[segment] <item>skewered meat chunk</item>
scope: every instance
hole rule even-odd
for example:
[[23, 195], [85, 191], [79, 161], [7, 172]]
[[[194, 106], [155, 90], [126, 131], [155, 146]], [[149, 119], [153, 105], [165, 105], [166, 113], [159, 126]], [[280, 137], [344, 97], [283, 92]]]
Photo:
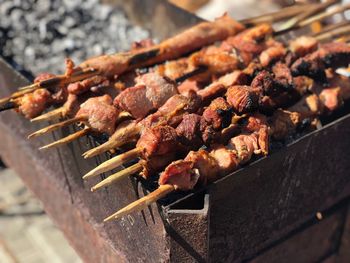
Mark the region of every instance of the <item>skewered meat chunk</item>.
[[185, 191], [193, 189], [198, 182], [200, 176], [197, 170], [193, 168], [193, 162], [180, 160], [174, 162], [170, 165], [166, 167], [165, 171], [162, 174], [159, 179], [159, 184], [162, 185], [169, 184], [173, 185], [177, 189]]
[[97, 75], [81, 81], [79, 82], [69, 84], [67, 88], [69, 93], [75, 94], [78, 95], [88, 91], [92, 88], [102, 83], [106, 84], [104, 85], [109, 85], [109, 81], [105, 77]]
[[272, 67], [272, 72], [274, 73], [275, 77], [275, 79], [274, 77], [276, 83], [285, 90], [290, 90], [293, 85], [293, 79], [292, 74], [289, 68], [286, 64], [279, 62]]
[[[68, 94], [67, 90], [65, 87], [59, 86], [54, 89], [50, 89], [51, 96], [50, 100], [51, 101], [47, 103], [46, 106], [50, 104], [60, 103], [64, 102], [67, 98]], [[49, 73], [41, 73], [34, 79], [34, 83], [38, 83], [42, 81], [48, 80], [48, 79], [56, 77], [56, 75]], [[37, 112], [35, 116], [33, 114], [33, 118], [34, 117], [40, 114], [45, 108], [44, 106], [41, 112], [40, 112], [36, 110], [33, 110], [33, 112]], [[28, 107], [27, 110], [28, 111], [29, 111]]]
[[193, 151], [189, 152], [185, 159], [176, 161], [167, 166], [163, 173], [160, 175], [159, 184], [170, 184], [174, 185], [175, 189], [184, 190], [189, 190], [193, 189], [195, 185], [203, 185], [212, 182], [225, 175], [237, 169], [239, 165], [249, 160], [253, 154], [260, 154], [261, 150], [259, 144], [259, 134], [260, 128], [265, 129], [266, 127], [265, 117], [261, 115], [254, 115], [249, 118], [245, 127], [246, 132], [252, 130], [252, 134], [243, 134], [232, 138], [227, 146], [218, 145], [214, 145], [212, 150], [209, 152], [205, 150], [201, 149], [197, 151]]
[[114, 103], [117, 107], [121, 109], [129, 112], [134, 118], [139, 119], [144, 118], [147, 114], [163, 105], [168, 99], [177, 93], [176, 85], [168, 80], [162, 77], [156, 73], [147, 73], [138, 78], [136, 86], [124, 90], [115, 98]]
[[212, 22], [203, 22], [177, 35], [151, 47], [138, 49], [132, 52], [128, 52], [111, 55], [106, 55], [90, 59], [80, 65], [81, 68], [94, 68], [103, 74], [107, 77], [112, 77], [116, 75], [120, 75], [129, 70], [139, 67], [143, 67], [163, 62], [167, 60], [175, 59], [183, 55], [202, 47], [227, 38], [244, 29], [244, 26], [225, 15]]
[[294, 76], [303, 75], [309, 76], [317, 80], [322, 81], [326, 80], [325, 68], [338, 68], [344, 66], [348, 66], [350, 59], [350, 47], [346, 43], [336, 42], [331, 42], [333, 43], [322, 44], [317, 51], [300, 58], [293, 63], [292, 68], [292, 72]]
[[107, 134], [112, 135], [115, 130], [116, 123], [119, 112], [112, 104], [112, 99], [109, 95], [105, 95], [99, 97], [91, 98], [86, 101], [82, 104], [81, 103], [80, 109], [77, 114], [77, 117], [82, 116], [87, 116], [89, 125], [93, 130], [98, 132]]
[[140, 138], [137, 143], [136, 147], [142, 149], [142, 154], [145, 159], [147, 159], [153, 156], [158, 156], [166, 154], [173, 151], [178, 148], [177, 135], [176, 130], [169, 126], [155, 126], [157, 127], [148, 128], [144, 129]]
[[296, 128], [300, 125], [302, 118], [301, 119], [301, 114], [298, 112], [289, 111], [280, 109], [277, 109], [270, 120], [271, 133], [273, 138], [277, 140], [281, 140], [286, 138], [289, 135], [295, 132]]
[[231, 123], [231, 119], [233, 114], [233, 110], [231, 106], [227, 103], [225, 99], [221, 97], [220, 97], [213, 100], [208, 107], [204, 110], [203, 115], [204, 120], [212, 125], [214, 129], [221, 129], [226, 127]]
[[204, 66], [208, 68], [209, 72], [211, 72], [214, 74], [221, 75], [229, 72], [238, 68], [239, 64], [239, 59], [238, 61], [237, 56], [222, 52], [221, 53], [213, 54], [202, 54], [199, 52], [190, 57], [190, 60], [192, 64], [196, 67], [202, 67]]
[[273, 45], [272, 45], [265, 50], [260, 53], [259, 60], [260, 62], [263, 67], [266, 67], [277, 61], [278, 61], [284, 57], [286, 53], [286, 50], [284, 46], [280, 43], [276, 41], [274, 41]]
[[208, 101], [212, 99], [217, 96], [225, 93], [228, 87], [235, 85], [244, 85], [248, 83], [248, 78], [246, 74], [239, 70], [236, 70], [231, 73], [229, 73], [221, 77], [216, 81], [210, 85], [205, 88], [198, 91], [198, 96], [202, 97], [203, 101]]
[[45, 89], [38, 89], [31, 93], [27, 94], [22, 97], [21, 99], [21, 103], [17, 111], [24, 115], [25, 117], [29, 119], [33, 118], [37, 116], [43, 111], [44, 111], [51, 98], [51, 96], [50, 92]]
[[323, 89], [319, 96], [319, 98], [327, 110], [331, 112], [335, 110], [340, 107], [343, 103], [342, 91], [340, 87], [333, 87], [335, 88], [331, 88]]
[[316, 50], [318, 45], [318, 41], [315, 38], [307, 36], [301, 36], [290, 42], [289, 45], [290, 50], [298, 57], [301, 57], [306, 55]]
[[178, 86], [178, 89], [179, 93], [185, 96], [189, 96], [189, 94], [194, 92], [196, 93], [200, 91], [201, 86], [199, 82], [197, 80], [187, 79]]
[[265, 70], [264, 70], [260, 72], [259, 72], [253, 80], [250, 86], [254, 89], [262, 89], [264, 93], [264, 94], [273, 96], [279, 94], [280, 92], [279, 86], [275, 85], [275, 81], [274, 78], [271, 73]]
[[240, 114], [250, 112], [254, 110], [258, 107], [259, 95], [258, 93], [249, 86], [241, 86], [235, 85], [237, 86], [230, 87], [227, 91], [226, 95], [227, 101], [233, 108], [236, 113]]
[[215, 134], [214, 130], [211, 125], [208, 124], [203, 117], [197, 114], [185, 114], [180, 124], [176, 128], [176, 132], [179, 139], [182, 145], [189, 146], [193, 148], [198, 148], [204, 144], [209, 144], [212, 140], [214, 138]]

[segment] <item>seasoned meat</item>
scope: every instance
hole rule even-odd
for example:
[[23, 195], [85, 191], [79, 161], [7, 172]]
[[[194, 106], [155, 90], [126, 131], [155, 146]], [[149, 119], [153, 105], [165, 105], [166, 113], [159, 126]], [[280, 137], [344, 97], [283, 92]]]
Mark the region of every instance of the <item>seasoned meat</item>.
[[42, 113], [50, 102], [51, 95], [50, 92], [45, 89], [38, 89], [31, 93], [25, 94], [21, 99], [20, 105], [17, 111], [24, 115], [26, 118], [30, 119], [36, 117]]
[[210, 153], [211, 156], [215, 159], [220, 170], [220, 175], [223, 176], [235, 170], [236, 170], [239, 165], [239, 161], [236, 152], [231, 150], [227, 148], [222, 145], [216, 145], [218, 146], [214, 146]]
[[78, 95], [88, 91], [92, 88], [102, 83], [106, 83], [107, 86], [109, 83], [109, 81], [105, 77], [97, 75], [81, 81], [69, 84], [67, 88], [69, 93], [75, 94]]
[[180, 124], [177, 126], [176, 131], [178, 138], [182, 145], [191, 146], [194, 150], [194, 148], [198, 148], [204, 144], [205, 144], [214, 136], [214, 132], [212, 128], [208, 124], [202, 116], [195, 114], [185, 114]]
[[295, 132], [296, 128], [300, 125], [301, 121], [301, 117], [300, 113], [279, 109], [277, 110], [276, 110], [272, 117], [270, 121], [271, 125], [271, 133], [273, 138], [277, 140], [283, 140], [289, 135]]
[[289, 68], [286, 64], [279, 62], [272, 67], [272, 72], [274, 73], [275, 77], [275, 83], [280, 86], [283, 90], [289, 90], [292, 88], [293, 84], [293, 79], [292, 74]]
[[209, 181], [210, 182], [212, 182], [219, 178], [220, 172], [219, 174], [220, 170], [219, 167], [215, 158], [207, 151], [201, 149], [197, 151], [190, 151], [184, 160], [187, 161], [191, 161], [193, 164], [193, 168], [198, 170], [199, 174], [201, 175], [200, 180], [201, 178], [201, 184], [205, 184]]
[[193, 169], [193, 162], [189, 161], [180, 160], [174, 162], [167, 166], [167, 167], [161, 175], [158, 182], [160, 185], [169, 184], [173, 185], [177, 189], [185, 191], [188, 190], [192, 190], [198, 182], [199, 176], [197, 169]]
[[234, 111], [240, 114], [253, 111], [253, 110], [257, 109], [258, 105], [259, 98], [259, 94], [249, 86], [240, 86], [236, 85], [238, 86], [233, 86], [228, 89], [226, 94], [227, 102], [233, 107]]
[[190, 61], [195, 67], [199, 67], [203, 66], [207, 67], [209, 71], [213, 74], [221, 75], [237, 69], [239, 64], [239, 59], [238, 61], [237, 56], [229, 54], [225, 52], [220, 52], [222, 53], [212, 54], [206, 54], [196, 53], [190, 57]]
[[225, 99], [221, 97], [214, 99], [210, 104], [204, 111], [202, 116], [206, 122], [212, 125], [214, 129], [221, 129], [226, 127], [231, 123], [231, 119], [233, 114], [233, 110], [231, 106], [227, 103]]
[[342, 91], [340, 87], [333, 87], [335, 88], [331, 88], [323, 89], [319, 96], [320, 99], [325, 107], [328, 111], [333, 111], [339, 108], [343, 105]]
[[178, 89], [179, 93], [185, 96], [187, 96], [192, 92], [197, 92], [201, 89], [201, 85], [200, 84], [197, 80], [187, 79], [178, 86]]
[[253, 80], [251, 84], [251, 87], [254, 89], [262, 89], [264, 93], [264, 94], [272, 96], [274, 96], [280, 93], [280, 89], [278, 85], [276, 85], [274, 79], [273, 75], [269, 72], [265, 70], [264, 70], [260, 72], [259, 72]]
[[120, 112], [112, 105], [112, 99], [108, 94], [103, 96], [91, 98], [86, 101], [80, 106], [80, 110], [78, 111], [77, 116], [88, 116], [88, 122], [89, 126], [95, 131], [101, 133], [105, 133], [111, 135], [114, 133], [117, 119]]
[[277, 61], [278, 61], [283, 58], [286, 54], [286, 50], [283, 45], [277, 42], [278, 44], [275, 45], [270, 47], [263, 51], [262, 52], [259, 57], [260, 62], [263, 67], [266, 67]]
[[332, 68], [334, 69], [348, 65], [350, 61], [350, 47], [346, 43], [336, 42], [331, 42], [333, 43], [322, 44], [317, 51], [300, 58], [293, 63], [292, 68], [292, 72], [294, 76], [303, 75], [309, 76], [319, 81], [326, 81], [325, 68]]
[[242, 134], [235, 137], [230, 140], [229, 144], [229, 148], [235, 151], [239, 160], [239, 162], [243, 164], [249, 161], [255, 152], [256, 153], [260, 153], [260, 150], [258, 140], [258, 135], [257, 133], [254, 133], [250, 134]]
[[298, 57], [301, 57], [306, 55], [316, 50], [318, 45], [318, 41], [315, 38], [307, 36], [301, 36], [290, 42], [289, 46], [291, 51]]
[[137, 80], [137, 84], [135, 87], [127, 88], [116, 97], [114, 101], [114, 105], [121, 109], [129, 112], [134, 118], [139, 119], [143, 118], [152, 111], [162, 106], [169, 98], [177, 93], [177, 90], [175, 84], [162, 77], [156, 73], [148, 73], [140, 76]]
[[173, 127], [167, 126], [157, 126], [149, 128], [144, 129], [140, 138], [137, 143], [136, 147], [142, 149], [143, 158], [147, 159], [153, 156], [158, 156], [166, 154], [174, 151], [178, 148], [178, 144], [176, 131]]

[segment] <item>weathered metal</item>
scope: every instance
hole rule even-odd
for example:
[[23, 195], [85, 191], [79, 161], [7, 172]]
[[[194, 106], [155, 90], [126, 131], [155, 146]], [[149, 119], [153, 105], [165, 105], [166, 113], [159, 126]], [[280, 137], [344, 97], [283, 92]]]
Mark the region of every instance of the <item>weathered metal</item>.
[[[286, 147], [218, 181], [207, 188], [202, 189], [166, 206], [153, 205], [142, 213], [131, 215], [119, 221], [105, 224], [101, 223], [103, 218], [145, 193], [140, 184], [128, 179], [97, 193], [91, 193], [90, 189], [100, 178], [85, 183], [80, 177], [109, 156], [105, 156], [86, 161], [80, 155], [95, 143], [90, 139], [82, 139], [70, 145], [45, 152], [38, 151], [38, 147], [52, 141], [53, 137], [49, 136], [29, 141], [25, 139], [27, 135], [39, 128], [37, 124], [30, 123], [12, 112], [7, 112], [0, 115], [0, 154], [7, 165], [15, 169], [27, 185], [42, 201], [47, 212], [61, 229], [85, 262], [208, 262], [236, 262], [261, 257], [268, 254], [268, 249], [278, 249], [276, 244], [301, 227], [315, 216], [316, 212], [329, 208], [348, 196], [350, 192], [349, 162], [350, 148], [350, 115], [345, 116], [306, 136]], [[139, 8], [133, 9], [144, 11], [136, 14], [142, 22], [146, 16], [153, 30], [153, 36], [158, 34], [159, 38], [172, 34], [178, 29], [197, 20], [193, 15], [168, 5], [163, 1], [136, 1], [131, 1], [127, 6], [137, 4]], [[0, 59], [0, 96], [9, 95], [16, 87], [26, 84], [25, 80]], [[310, 234], [320, 238], [330, 236], [342, 227], [341, 219], [344, 212], [332, 216], [315, 229], [330, 228], [320, 236], [317, 231], [310, 229]], [[304, 242], [305, 246], [319, 244], [327, 253], [334, 250], [333, 244]], [[64, 129], [53, 136], [63, 136], [68, 134], [69, 129]], [[324, 253], [315, 253], [314, 258], [319, 256]], [[280, 244], [285, 247], [287, 240]]]

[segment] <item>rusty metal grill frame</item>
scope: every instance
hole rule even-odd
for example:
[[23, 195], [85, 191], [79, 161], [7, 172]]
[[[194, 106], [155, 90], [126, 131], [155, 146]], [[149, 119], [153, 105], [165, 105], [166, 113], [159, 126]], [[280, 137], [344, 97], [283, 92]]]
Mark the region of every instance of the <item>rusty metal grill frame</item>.
[[[267, 157], [260, 159], [238, 171], [226, 176], [208, 187], [190, 194], [167, 206], [153, 205], [141, 214], [132, 215], [120, 221], [107, 224], [100, 223], [105, 216], [144, 194], [144, 189], [134, 180], [125, 180], [100, 192], [91, 194], [89, 189], [99, 178], [86, 183], [81, 179], [82, 174], [106, 159], [107, 155], [86, 162], [80, 154], [96, 143], [89, 138], [55, 150], [49, 153], [44, 153], [37, 150], [38, 146], [51, 141], [47, 137], [31, 142], [26, 141], [25, 136], [39, 127], [20, 118], [10, 111], [0, 116], [0, 153], [5, 162], [16, 170], [31, 190], [43, 201], [45, 209], [62, 230], [85, 262], [157, 262], [161, 261], [182, 262], [204, 262], [208, 261], [223, 262], [236, 262], [252, 258], [311, 220], [316, 212], [326, 210], [342, 200], [347, 204], [350, 191], [349, 163], [346, 156], [350, 155], [350, 113], [305, 136]], [[142, 22], [153, 9], [155, 25], [166, 24], [175, 30], [164, 30], [154, 27], [154, 33], [158, 32], [160, 38], [166, 37], [165, 32], [172, 34], [178, 29], [198, 21], [193, 15], [157, 0], [147, 1], [146, 8], [142, 1], [130, 1], [129, 5], [137, 4], [140, 13], [135, 16]], [[26, 84], [25, 80], [0, 59], [0, 85], [5, 88], [0, 91], [1, 96], [7, 95], [17, 87]], [[202, 199], [203, 207], [196, 209], [187, 209], [194, 200]], [[53, 138], [68, 134], [69, 128], [53, 134]]]

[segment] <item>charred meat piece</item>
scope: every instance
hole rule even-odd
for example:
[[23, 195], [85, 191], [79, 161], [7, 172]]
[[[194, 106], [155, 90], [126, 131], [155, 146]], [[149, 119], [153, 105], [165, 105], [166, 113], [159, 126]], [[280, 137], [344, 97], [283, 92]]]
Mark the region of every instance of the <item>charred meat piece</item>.
[[264, 70], [260, 72], [259, 72], [253, 80], [251, 84], [251, 87], [254, 89], [262, 89], [265, 95], [274, 96], [280, 93], [279, 85], [278, 87], [275, 83], [274, 76], [269, 72], [265, 70]]
[[302, 57], [316, 50], [318, 45], [318, 41], [315, 38], [306, 36], [301, 36], [290, 42], [289, 47], [292, 52], [298, 57]]
[[156, 109], [162, 106], [169, 98], [177, 93], [176, 85], [156, 73], [148, 73], [139, 77], [137, 81], [137, 85], [135, 87], [127, 88], [116, 97], [114, 101], [114, 105], [119, 108], [128, 112], [136, 119], [141, 119], [148, 115], [147, 114]]
[[97, 132], [101, 133], [105, 133], [111, 135], [114, 133], [117, 119], [120, 112], [112, 105], [112, 99], [109, 95], [105, 95], [99, 97], [91, 98], [86, 101], [81, 105], [76, 117], [83, 116], [87, 116], [88, 120], [88, 124], [90, 128]]
[[275, 112], [270, 120], [271, 133], [273, 138], [277, 140], [282, 140], [286, 138], [291, 134], [293, 134], [297, 128], [301, 123], [302, 118], [301, 117], [300, 113], [279, 109], [275, 111]]
[[213, 100], [208, 107], [204, 110], [203, 115], [202, 115], [206, 122], [212, 125], [214, 129], [221, 129], [226, 127], [231, 123], [231, 119], [233, 115], [233, 111], [232, 107], [228, 104], [224, 98], [220, 97]]
[[192, 148], [198, 148], [204, 144], [209, 144], [214, 137], [215, 133], [212, 127], [207, 123], [203, 117], [197, 114], [185, 114], [180, 124], [176, 128], [176, 132], [179, 139], [182, 145], [188, 146]]
[[240, 114], [249, 112], [253, 111], [258, 108], [259, 96], [260, 94], [255, 90], [254, 90], [249, 86], [241, 86], [235, 85], [237, 86], [233, 86], [228, 89], [226, 95], [227, 101], [232, 107], [236, 113]]
[[274, 73], [275, 77], [275, 83], [280, 86], [281, 89], [285, 91], [289, 91], [292, 89], [293, 85], [293, 79], [292, 74], [289, 68], [286, 64], [279, 62], [272, 67], [272, 72]]
[[25, 94], [21, 99], [19, 108], [16, 110], [19, 112], [29, 119], [36, 117], [42, 113], [46, 108], [49, 104], [51, 99], [51, 96], [50, 92], [45, 89], [38, 89], [31, 93]]
[[309, 76], [319, 81], [326, 81], [325, 69], [330, 68], [334, 69], [348, 65], [350, 61], [350, 47], [345, 43], [337, 42], [334, 42], [321, 45], [318, 50], [299, 59], [294, 62], [292, 66], [292, 72], [294, 76], [303, 75]]
[[266, 50], [262, 51], [262, 52], [259, 57], [260, 62], [263, 67], [266, 67], [282, 59], [286, 54], [286, 50], [284, 46], [280, 43], [276, 41], [273, 41], [273, 42]]

